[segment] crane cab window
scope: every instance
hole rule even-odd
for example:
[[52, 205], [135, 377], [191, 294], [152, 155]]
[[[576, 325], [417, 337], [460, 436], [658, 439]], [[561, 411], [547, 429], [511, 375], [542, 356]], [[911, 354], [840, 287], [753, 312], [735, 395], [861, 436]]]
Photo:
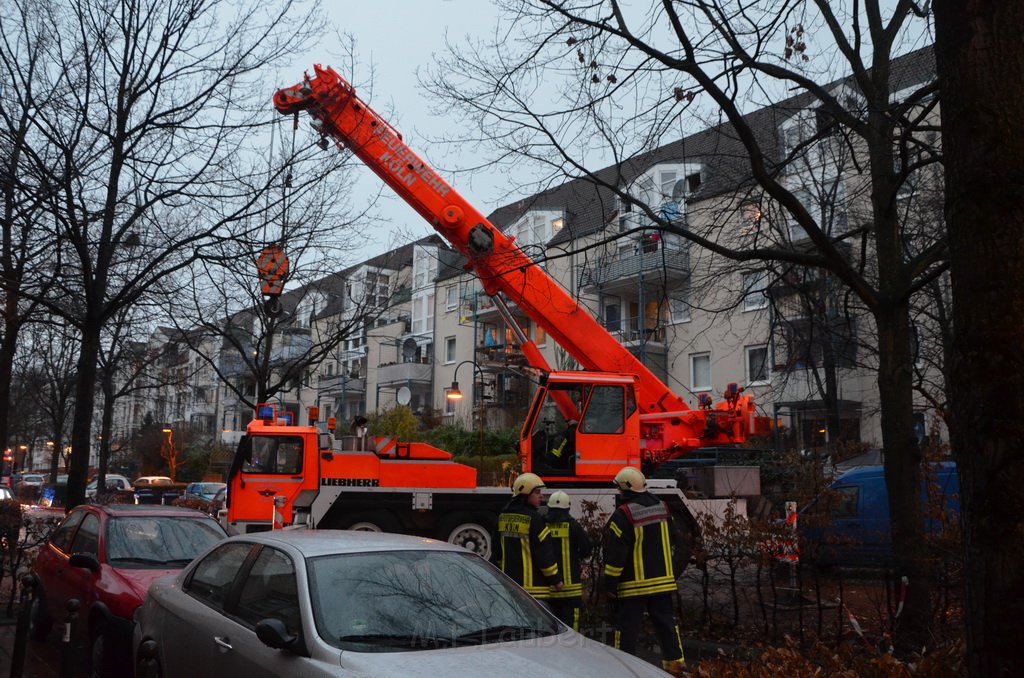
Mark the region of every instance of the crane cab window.
[[635, 409], [635, 402], [632, 397], [632, 392], [619, 385], [599, 385], [593, 387], [580, 427], [581, 433], [596, 434], [620, 434], [624, 432], [626, 419]]
[[251, 456], [242, 466], [243, 472], [258, 474], [299, 474], [302, 469], [302, 438], [297, 436], [254, 436], [250, 438], [251, 450]]

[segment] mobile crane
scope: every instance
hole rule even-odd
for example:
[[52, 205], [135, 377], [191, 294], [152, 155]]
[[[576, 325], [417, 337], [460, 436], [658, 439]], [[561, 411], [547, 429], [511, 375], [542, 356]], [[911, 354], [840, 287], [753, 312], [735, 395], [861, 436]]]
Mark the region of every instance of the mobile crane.
[[[549, 486], [612, 496], [608, 481], [625, 465], [647, 468], [700, 447], [736, 444], [765, 429], [767, 419], [755, 416], [754, 400], [736, 384], [728, 384], [723, 401], [713, 405], [707, 393], [699, 396], [699, 409], [692, 409], [601, 325], [590, 313], [406, 145], [401, 135], [356, 95], [354, 87], [332, 69], [315, 65], [315, 75], [275, 93], [274, 104], [280, 113], [297, 116], [303, 111], [312, 117], [325, 149], [331, 140], [356, 155], [460, 252], [517, 337], [528, 363], [544, 373], [520, 435], [519, 448], [523, 469], [540, 474]], [[274, 521], [336, 527], [374, 527], [394, 531], [415, 531], [478, 547], [486, 526], [509, 497], [505, 488], [477, 488], [474, 469], [452, 462], [449, 454], [421, 443], [400, 443], [371, 449], [364, 436], [348, 436], [338, 451], [332, 438], [313, 427], [282, 426], [268, 409], [248, 426], [229, 478], [229, 529], [266, 529]], [[584, 368], [580, 371], [554, 371], [512, 317], [503, 295], [540, 326]], [[569, 426], [556, 456], [544, 425], [557, 415]], [[686, 512], [679, 490], [669, 488], [676, 509]], [[470, 524], [469, 537], [452, 531]]]

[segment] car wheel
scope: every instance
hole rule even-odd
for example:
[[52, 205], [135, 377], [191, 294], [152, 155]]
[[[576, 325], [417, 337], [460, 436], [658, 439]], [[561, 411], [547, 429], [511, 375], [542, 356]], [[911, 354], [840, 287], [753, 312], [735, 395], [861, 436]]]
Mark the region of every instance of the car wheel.
[[111, 669], [111, 651], [109, 635], [105, 623], [97, 620], [91, 635], [89, 673], [92, 678], [102, 678], [115, 675]]
[[162, 678], [163, 673], [158, 662], [154, 659], [141, 658], [136, 662], [135, 673], [135, 678]]
[[483, 516], [471, 516], [462, 514], [454, 516], [443, 524], [439, 532], [442, 539], [476, 553], [486, 559], [491, 555], [491, 540], [492, 528], [489, 521]]
[[46, 610], [45, 604], [40, 594], [37, 594], [32, 601], [29, 614], [29, 624], [28, 633], [30, 638], [41, 641], [47, 638], [52, 627], [52, 623]]
[[356, 531], [401, 533], [401, 526], [398, 521], [393, 515], [386, 511], [364, 511], [351, 514], [345, 521], [343, 529]]

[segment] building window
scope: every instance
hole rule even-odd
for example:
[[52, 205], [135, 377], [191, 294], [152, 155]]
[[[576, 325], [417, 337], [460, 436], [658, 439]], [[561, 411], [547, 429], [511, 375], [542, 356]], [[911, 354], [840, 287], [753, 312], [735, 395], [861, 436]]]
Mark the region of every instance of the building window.
[[759, 345], [755, 346], [746, 346], [746, 355], [747, 383], [751, 385], [760, 384], [765, 384], [769, 382], [768, 351], [767, 345]]
[[707, 391], [711, 389], [711, 364], [710, 353], [704, 353], [690, 354], [691, 382], [691, 389], [695, 391]]
[[748, 311], [762, 309], [768, 306], [768, 298], [766, 292], [768, 280], [768, 275], [766, 271], [759, 271], [759, 272], [743, 274], [743, 310]]
[[669, 310], [670, 322], [674, 324], [677, 323], [689, 322], [691, 318], [690, 291], [688, 283], [677, 287], [670, 292], [669, 303]]
[[545, 346], [547, 341], [547, 334], [544, 328], [537, 324], [534, 324], [534, 344], [537, 346]]
[[456, 358], [456, 337], [445, 337], [445, 364], [450, 364], [455, 362]]
[[446, 311], [452, 311], [456, 309], [458, 305], [458, 286], [452, 286], [447, 289], [446, 294]]

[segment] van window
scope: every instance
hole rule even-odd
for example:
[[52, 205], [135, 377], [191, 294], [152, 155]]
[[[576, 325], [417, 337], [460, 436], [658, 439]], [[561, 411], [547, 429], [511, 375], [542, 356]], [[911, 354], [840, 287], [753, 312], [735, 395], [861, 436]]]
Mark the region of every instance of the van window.
[[836, 504], [833, 513], [833, 517], [839, 519], [856, 517], [857, 513], [859, 490], [858, 486], [848, 486], [836, 488]]

